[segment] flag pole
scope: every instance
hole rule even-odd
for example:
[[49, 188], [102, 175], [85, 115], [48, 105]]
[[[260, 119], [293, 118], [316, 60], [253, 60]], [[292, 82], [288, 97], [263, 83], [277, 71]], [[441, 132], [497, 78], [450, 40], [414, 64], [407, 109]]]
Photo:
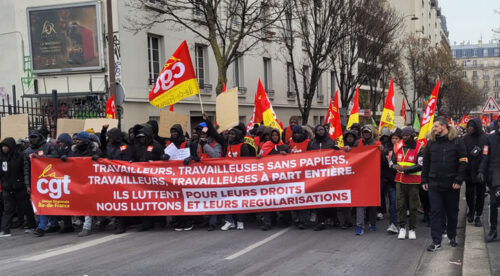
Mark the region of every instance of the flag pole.
[[204, 110], [201, 98], [200, 93], [198, 93], [198, 96], [200, 103], [202, 115], [204, 114]]

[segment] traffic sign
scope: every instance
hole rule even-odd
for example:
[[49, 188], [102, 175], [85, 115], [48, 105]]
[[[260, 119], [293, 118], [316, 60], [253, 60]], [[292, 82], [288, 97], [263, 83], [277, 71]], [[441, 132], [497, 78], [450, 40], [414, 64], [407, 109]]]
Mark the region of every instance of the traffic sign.
[[493, 98], [493, 97], [490, 96], [483, 108], [482, 112], [485, 113], [495, 113], [500, 112], [500, 109], [498, 105]]

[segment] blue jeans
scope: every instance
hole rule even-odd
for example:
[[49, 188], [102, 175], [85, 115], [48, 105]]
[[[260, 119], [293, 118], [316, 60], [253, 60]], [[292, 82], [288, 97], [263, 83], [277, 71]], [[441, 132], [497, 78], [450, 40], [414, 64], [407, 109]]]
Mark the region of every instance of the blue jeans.
[[396, 188], [393, 182], [392, 184], [387, 185], [387, 189], [389, 198], [389, 205], [390, 223], [396, 225], [397, 225], [397, 218], [396, 199]]
[[39, 215], [39, 223], [38, 228], [42, 230], [47, 230], [48, 226], [53, 227], [57, 226], [58, 223], [56, 217], [54, 216]]

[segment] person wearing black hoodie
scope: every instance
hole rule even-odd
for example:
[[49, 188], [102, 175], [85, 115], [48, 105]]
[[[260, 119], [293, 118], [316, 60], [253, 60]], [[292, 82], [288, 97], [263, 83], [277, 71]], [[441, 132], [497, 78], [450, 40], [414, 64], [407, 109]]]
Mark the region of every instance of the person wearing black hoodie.
[[2, 217], [0, 237], [12, 236], [11, 235], [10, 229], [12, 225], [12, 220], [17, 208], [19, 217], [27, 216], [27, 226], [31, 229], [35, 227], [35, 223], [33, 211], [30, 206], [26, 187], [24, 181], [24, 164], [23, 155], [16, 150], [16, 141], [11, 137], [6, 137], [0, 144], [1, 149], [0, 158], [2, 167], [0, 171], [0, 176], [4, 209]]
[[[330, 137], [327, 132], [324, 126], [322, 124], [315, 126], [314, 133], [314, 138], [310, 140], [307, 147], [307, 151], [314, 150], [334, 149], [336, 150], [340, 149], [336, 144]], [[337, 214], [337, 208], [322, 208], [316, 210], [317, 216], [316, 220], [316, 224], [313, 229], [315, 231], [320, 231], [326, 228], [325, 220], [328, 213], [334, 214], [334, 219], [337, 225], [339, 224]], [[298, 213], [299, 222], [298, 227], [300, 229], [304, 229], [305, 222], [307, 218], [307, 210], [299, 210]]]
[[482, 226], [481, 218], [484, 205], [484, 196], [486, 189], [486, 184], [480, 181], [477, 176], [478, 174], [479, 166], [482, 160], [482, 150], [487, 141], [487, 136], [483, 131], [481, 122], [479, 118], [474, 118], [467, 123], [467, 135], [463, 138], [467, 151], [468, 162], [466, 178], [466, 199], [469, 211], [467, 217], [467, 221], [474, 224], [477, 228]]
[[292, 137], [287, 143], [290, 149], [291, 154], [292, 153], [298, 153], [305, 152], [307, 149], [309, 145], [310, 139], [307, 138], [307, 135], [305, 131], [302, 126], [298, 125], [295, 125], [292, 130]]
[[500, 206], [500, 116], [495, 122], [495, 131], [488, 136], [487, 141], [483, 149], [483, 155], [478, 174], [478, 179], [482, 182], [487, 181], [490, 193], [490, 229], [486, 238], [487, 242], [491, 242], [497, 238], [498, 207]]

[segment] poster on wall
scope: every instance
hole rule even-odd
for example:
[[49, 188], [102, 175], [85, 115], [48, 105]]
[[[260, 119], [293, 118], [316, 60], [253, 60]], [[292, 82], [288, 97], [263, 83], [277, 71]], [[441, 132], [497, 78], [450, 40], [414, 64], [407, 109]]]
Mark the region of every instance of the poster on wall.
[[27, 8], [28, 28], [32, 66], [34, 74], [73, 72], [86, 71], [99, 71], [103, 69], [103, 49], [101, 15], [101, 8], [99, 2], [87, 2], [83, 3], [37, 7]]

